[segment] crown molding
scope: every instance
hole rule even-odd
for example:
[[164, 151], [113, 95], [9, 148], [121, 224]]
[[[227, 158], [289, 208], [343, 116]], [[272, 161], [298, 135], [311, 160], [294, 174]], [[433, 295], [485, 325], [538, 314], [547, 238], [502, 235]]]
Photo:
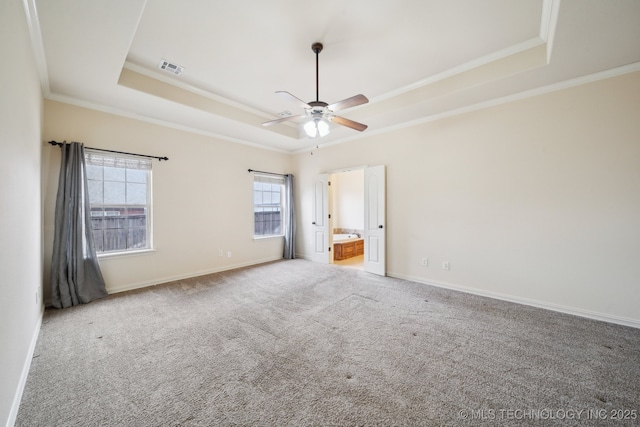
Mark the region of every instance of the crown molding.
[[557, 23], [558, 19], [561, 0], [544, 0], [543, 5], [539, 37], [546, 43], [547, 53], [547, 63], [550, 63], [555, 37]]
[[[640, 62], [634, 63], [575, 78], [532, 89], [470, 105], [404, 122], [394, 126], [389, 126], [382, 129], [369, 131], [366, 135], [356, 135], [352, 137], [340, 139], [323, 144], [318, 144], [315, 149], [320, 149], [375, 135], [379, 135], [439, 120], [512, 102], [558, 91], [615, 77], [634, 72], [640, 71]], [[292, 152], [295, 154], [300, 154], [309, 151], [308, 147]]]
[[45, 98], [51, 95], [46, 57], [45, 53], [37, 10], [35, 3], [35, 0], [22, 0], [23, 7], [25, 12], [26, 20], [28, 27], [33, 52], [38, 74], [40, 81], [42, 94]]
[[127, 60], [122, 68], [162, 82], [173, 86], [177, 88], [212, 100], [243, 111], [260, 116], [268, 120], [272, 118], [272, 115], [265, 112], [227, 98], [212, 92], [197, 87], [169, 75], [164, 75], [128, 61]]
[[209, 137], [229, 142], [245, 145], [264, 150], [290, 154], [290, 150], [285, 150], [263, 145], [199, 129], [163, 120], [142, 115], [129, 111], [90, 102], [73, 97], [56, 94], [50, 94], [46, 99], [87, 109], [101, 112], [165, 127], [191, 133]]

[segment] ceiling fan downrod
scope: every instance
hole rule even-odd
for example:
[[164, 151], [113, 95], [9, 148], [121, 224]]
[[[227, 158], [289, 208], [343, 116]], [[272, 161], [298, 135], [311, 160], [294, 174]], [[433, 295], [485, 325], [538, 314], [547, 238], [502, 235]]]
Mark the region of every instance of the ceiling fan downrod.
[[322, 50], [323, 49], [323, 45], [321, 43], [317, 42], [312, 44], [312, 49], [313, 51], [316, 55], [316, 102], [320, 102], [319, 99], [319, 54]]

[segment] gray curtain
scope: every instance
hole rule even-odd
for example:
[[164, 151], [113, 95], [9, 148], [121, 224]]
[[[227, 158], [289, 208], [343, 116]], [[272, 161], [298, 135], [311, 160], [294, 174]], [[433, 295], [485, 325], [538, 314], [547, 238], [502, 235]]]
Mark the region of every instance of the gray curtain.
[[285, 177], [284, 194], [286, 211], [284, 213], [285, 224], [286, 224], [284, 232], [284, 252], [283, 257], [286, 259], [295, 259], [295, 215], [293, 191], [293, 175], [287, 174]]
[[69, 144], [64, 143], [61, 148], [61, 164], [55, 212], [55, 221], [54, 242], [51, 269], [51, 290], [52, 306], [59, 308], [63, 308], [89, 302], [107, 295], [104, 280], [100, 270], [93, 240], [83, 144], [74, 142]]

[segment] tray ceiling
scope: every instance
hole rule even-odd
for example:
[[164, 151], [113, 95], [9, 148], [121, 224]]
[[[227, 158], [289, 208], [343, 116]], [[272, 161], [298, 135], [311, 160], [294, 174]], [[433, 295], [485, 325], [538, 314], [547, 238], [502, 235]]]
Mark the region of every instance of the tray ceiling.
[[[151, 0], [25, 0], [45, 95], [44, 97], [265, 148], [293, 152], [324, 144], [338, 143], [512, 99], [597, 78], [640, 69], [640, 2], [629, 0], [610, 2], [591, 0], [450, 0], [414, 0], [410, 1], [368, 0], [305, 2], [290, 0], [259, 1]], [[336, 125], [327, 137], [317, 140], [307, 139], [294, 123], [263, 127], [261, 122], [277, 118], [280, 112], [302, 113], [297, 107], [274, 95], [275, 90], [285, 90], [308, 102], [315, 99], [315, 57], [310, 45], [317, 41], [325, 45], [320, 57], [320, 100], [331, 103], [362, 93], [371, 100], [368, 104], [340, 112], [342, 116], [370, 125], [363, 134]], [[159, 69], [162, 59], [185, 68], [179, 77]]]

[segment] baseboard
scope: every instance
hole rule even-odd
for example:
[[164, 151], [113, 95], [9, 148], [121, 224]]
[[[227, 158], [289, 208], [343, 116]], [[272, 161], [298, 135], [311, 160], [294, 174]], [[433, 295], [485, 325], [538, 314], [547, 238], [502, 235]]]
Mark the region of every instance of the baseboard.
[[31, 340], [27, 355], [24, 362], [17, 389], [16, 390], [7, 421], [6, 427], [13, 427], [15, 423], [18, 413], [22, 397], [26, 384], [37, 342], [43, 319], [44, 311], [44, 305], [42, 305], [38, 320]]
[[124, 285], [125, 286], [113, 287], [107, 287], [107, 293], [112, 294], [158, 285], [159, 284], [188, 279], [195, 277], [222, 272], [250, 266], [262, 264], [275, 261], [282, 260], [282, 257], [272, 257], [258, 260], [219, 267], [186, 274], [156, 278], [152, 280]]
[[640, 329], [640, 320], [628, 318], [571, 307], [525, 298], [494, 292], [445, 283], [429, 281], [420, 278], [394, 273], [387, 272], [387, 276], [433, 286], [501, 300], [563, 313], [619, 325], [627, 326]]

